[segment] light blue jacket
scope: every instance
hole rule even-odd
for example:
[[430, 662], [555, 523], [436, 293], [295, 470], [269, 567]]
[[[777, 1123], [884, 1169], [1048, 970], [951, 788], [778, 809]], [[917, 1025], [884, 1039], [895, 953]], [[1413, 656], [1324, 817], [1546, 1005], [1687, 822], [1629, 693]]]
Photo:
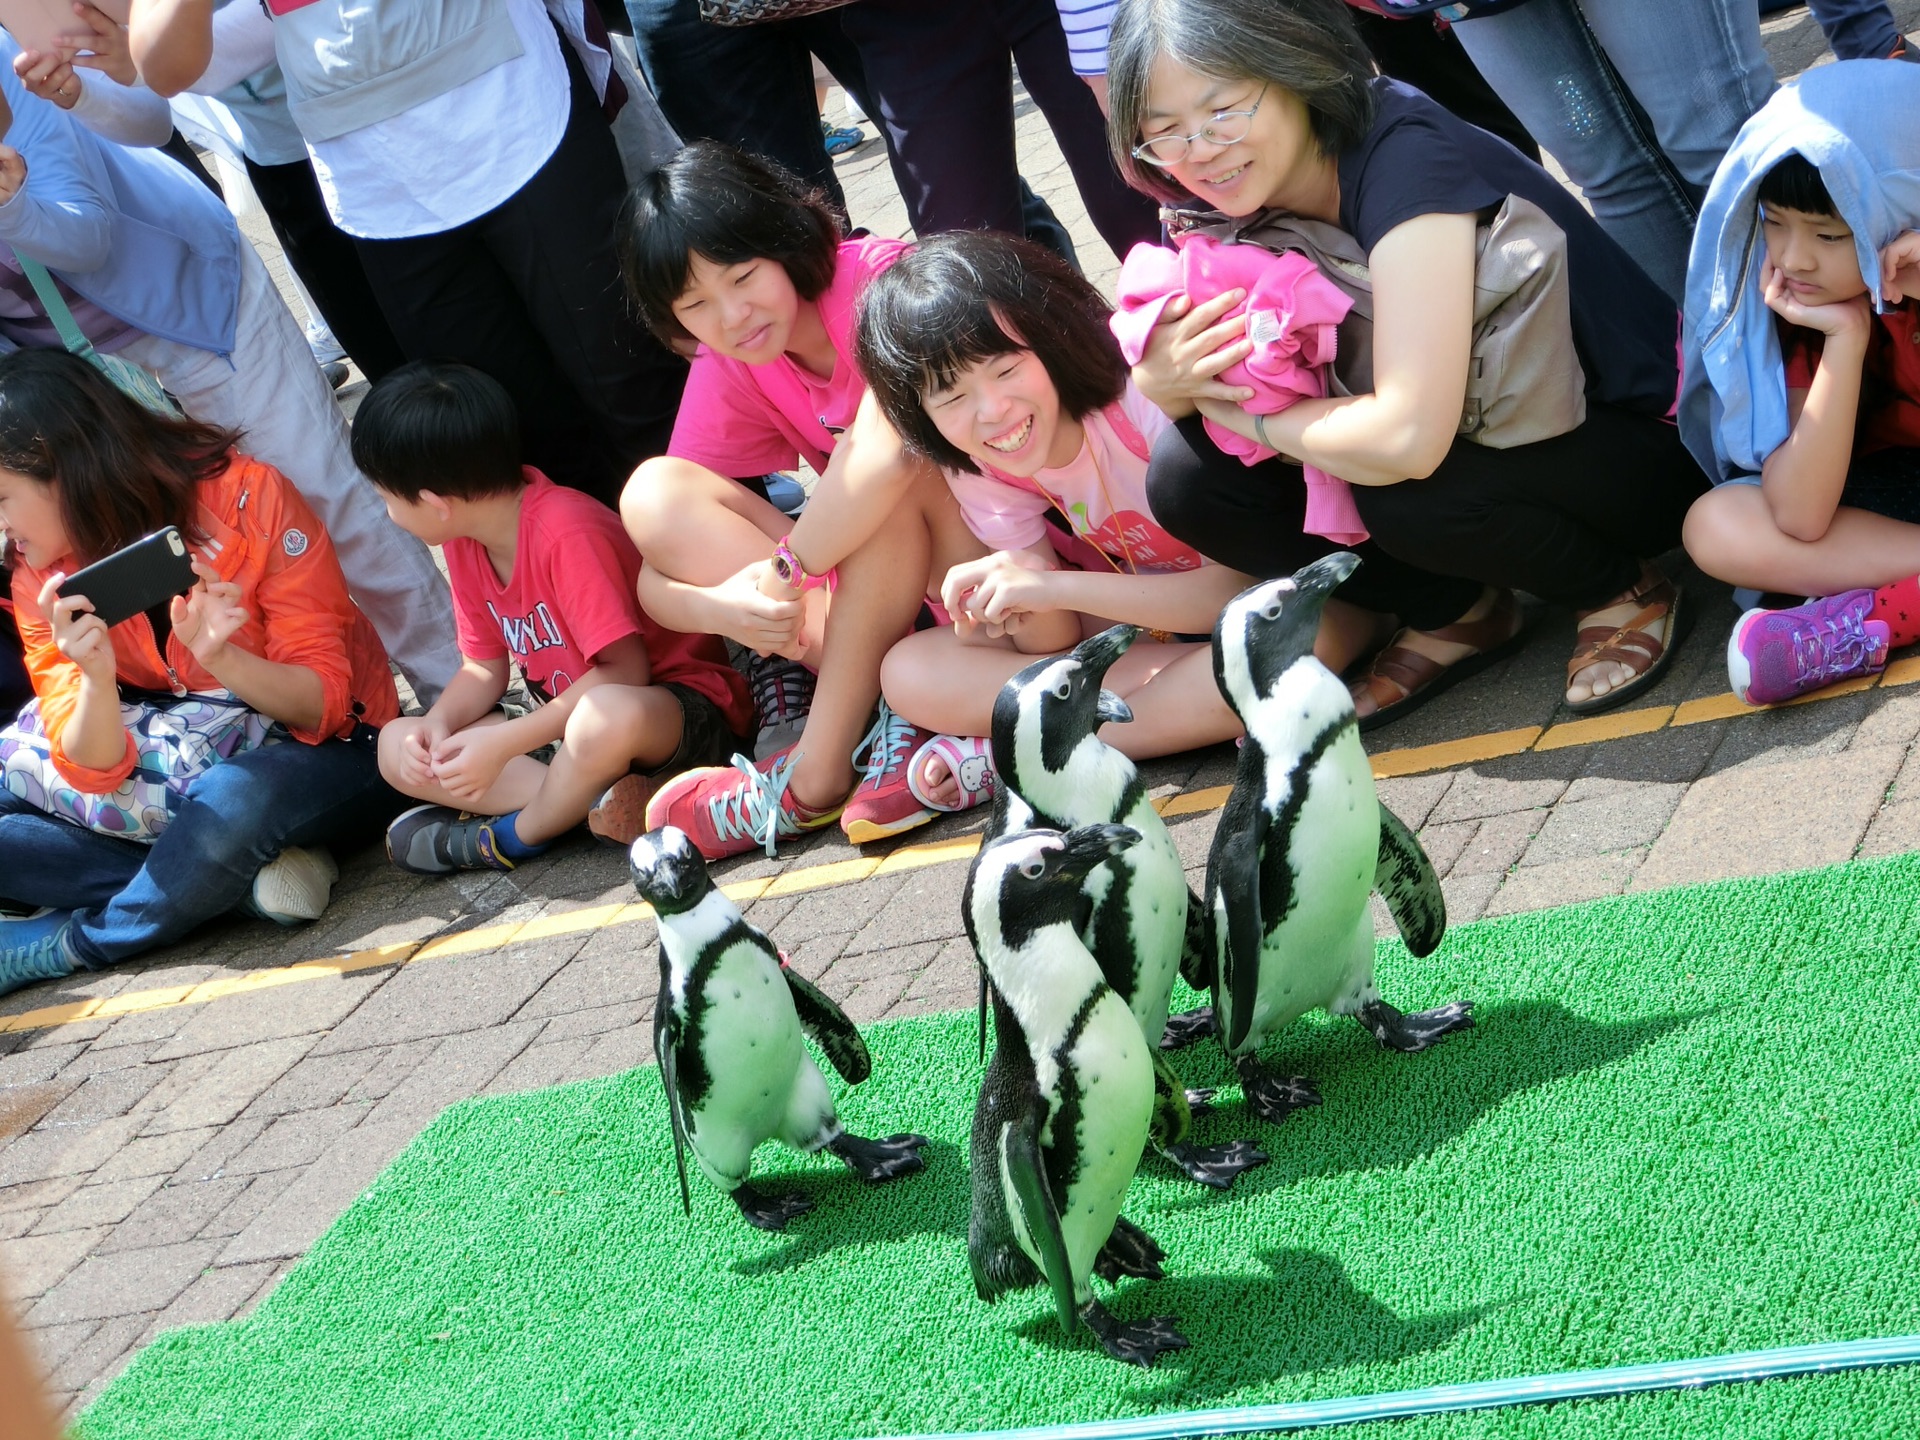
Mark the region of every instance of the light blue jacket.
[[1759, 275], [1764, 254], [1757, 190], [1761, 179], [1781, 158], [1797, 151], [1816, 166], [1840, 216], [1854, 233], [1858, 260], [1876, 309], [1881, 308], [1878, 251], [1904, 230], [1920, 227], [1920, 66], [1856, 59], [1813, 69], [1781, 88], [1741, 129], [1709, 188], [1691, 250], [1685, 306], [1684, 375], [1679, 420], [1687, 447], [1716, 483], [1753, 477], [1789, 433], [1784, 367], [1773, 316], [1762, 299]]
[[165, 339], [228, 356], [234, 348], [239, 299], [241, 234], [219, 198], [175, 162], [155, 150], [122, 147], [96, 137], [59, 108], [28, 93], [11, 68], [19, 49], [11, 37], [0, 31], [0, 87], [15, 116], [3, 139], [26, 159], [27, 183], [0, 210], [0, 241], [43, 264], [79, 294], [132, 327]]

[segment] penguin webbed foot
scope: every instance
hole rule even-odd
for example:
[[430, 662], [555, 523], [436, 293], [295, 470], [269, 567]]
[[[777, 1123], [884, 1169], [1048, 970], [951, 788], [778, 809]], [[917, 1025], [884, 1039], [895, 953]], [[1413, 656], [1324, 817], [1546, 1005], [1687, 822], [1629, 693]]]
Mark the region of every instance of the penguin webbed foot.
[[843, 1132], [826, 1147], [840, 1159], [862, 1180], [874, 1184], [882, 1183], [924, 1170], [926, 1161], [919, 1150], [929, 1143], [928, 1137], [916, 1134], [897, 1134], [882, 1140], [871, 1140]]
[[1095, 1259], [1094, 1273], [1111, 1284], [1117, 1284], [1122, 1278], [1131, 1277], [1159, 1280], [1164, 1278], [1165, 1251], [1146, 1232], [1122, 1217], [1117, 1217], [1113, 1231]]
[[1426, 1049], [1453, 1033], [1473, 1027], [1475, 1023], [1471, 1015], [1473, 1001], [1458, 1001], [1421, 1012], [1405, 1013], [1377, 998], [1362, 1005], [1355, 1015], [1383, 1047], [1409, 1053]]
[[1126, 1323], [1115, 1318], [1095, 1299], [1079, 1309], [1079, 1317], [1109, 1356], [1127, 1363], [1150, 1368], [1161, 1354], [1187, 1348], [1191, 1342], [1177, 1329], [1178, 1319], [1172, 1316], [1158, 1316]]
[[749, 1224], [760, 1230], [777, 1233], [783, 1232], [789, 1220], [813, 1209], [813, 1201], [800, 1192], [789, 1192], [778, 1195], [766, 1195], [743, 1182], [732, 1191], [732, 1198]]
[[1275, 1124], [1282, 1123], [1293, 1110], [1322, 1104], [1322, 1098], [1310, 1081], [1301, 1076], [1281, 1077], [1266, 1070], [1250, 1055], [1234, 1061], [1246, 1100], [1263, 1119]]
[[1185, 1013], [1169, 1017], [1159, 1043], [1161, 1050], [1175, 1050], [1183, 1048], [1209, 1035], [1217, 1033], [1217, 1026], [1212, 1005], [1203, 1005]]
[[1228, 1190], [1239, 1175], [1268, 1162], [1270, 1157], [1249, 1140], [1235, 1140], [1219, 1146], [1199, 1146], [1184, 1142], [1163, 1147], [1162, 1154], [1192, 1180], [1215, 1189]]
[[1214, 1108], [1212, 1102], [1217, 1092], [1213, 1087], [1187, 1088], [1184, 1093], [1190, 1117], [1196, 1119], [1211, 1113]]

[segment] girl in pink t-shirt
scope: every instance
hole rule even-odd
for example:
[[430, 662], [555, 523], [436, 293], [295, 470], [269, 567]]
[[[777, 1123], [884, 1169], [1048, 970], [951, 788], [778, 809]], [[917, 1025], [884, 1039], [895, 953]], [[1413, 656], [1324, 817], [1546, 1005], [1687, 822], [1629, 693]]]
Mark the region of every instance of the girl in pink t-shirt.
[[1134, 758], [1159, 756], [1222, 741], [1242, 732], [1214, 682], [1208, 636], [1225, 603], [1253, 581], [1206, 559], [1159, 527], [1149, 511], [1146, 486], [1152, 442], [1170, 423], [1134, 388], [1107, 323], [1110, 307], [1092, 286], [1047, 251], [1005, 235], [961, 231], [928, 239], [866, 289], [861, 302], [855, 352], [883, 413], [908, 446], [941, 464], [971, 531], [995, 553], [951, 568], [940, 590], [954, 626], [912, 634], [890, 649], [881, 676], [889, 704], [925, 729], [944, 732], [915, 757], [908, 774], [924, 800], [937, 808], [962, 808], [989, 793], [985, 740], [998, 690], [1035, 656], [1063, 650], [1117, 621], [1148, 630], [1114, 665], [1103, 684], [1127, 700], [1135, 719], [1107, 730], [1107, 740]]
[[[623, 227], [625, 277], [645, 320], [664, 342], [696, 353], [667, 455], [643, 463], [622, 494], [621, 517], [645, 560], [637, 590], [644, 608], [661, 624], [688, 633], [718, 633], [761, 655], [785, 656], [817, 672], [817, 686], [800, 736], [759, 763], [739, 755], [730, 767], [690, 771], [655, 792], [646, 821], [680, 826], [708, 859], [765, 846], [839, 819], [856, 843], [883, 838], [930, 818], [906, 785], [906, 761], [928, 738], [879, 701], [881, 661], [952, 566], [984, 554], [934, 465], [905, 448], [867, 393], [851, 354], [854, 302], [861, 289], [907, 248], [899, 241], [841, 237], [839, 222], [822, 200], [776, 166], [723, 145], [701, 141], [684, 149], [636, 186]], [[800, 519], [791, 522], [766, 499], [758, 477], [805, 461], [821, 477]]]

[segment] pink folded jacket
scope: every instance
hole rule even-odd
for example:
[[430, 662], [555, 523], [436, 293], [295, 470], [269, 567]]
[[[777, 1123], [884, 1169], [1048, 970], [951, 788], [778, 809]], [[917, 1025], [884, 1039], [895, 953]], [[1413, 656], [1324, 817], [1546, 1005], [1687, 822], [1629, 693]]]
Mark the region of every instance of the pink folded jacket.
[[[1338, 322], [1346, 316], [1352, 300], [1323, 276], [1310, 259], [1294, 251], [1275, 253], [1253, 244], [1223, 244], [1206, 235], [1190, 235], [1176, 249], [1139, 243], [1127, 256], [1118, 275], [1117, 307], [1110, 324], [1130, 365], [1139, 363], [1165, 304], [1183, 292], [1197, 305], [1235, 287], [1247, 290], [1246, 300], [1228, 314], [1248, 316], [1247, 336], [1255, 345], [1248, 358], [1221, 373], [1221, 380], [1256, 392], [1242, 407], [1251, 414], [1275, 414], [1303, 398], [1322, 398], [1327, 392], [1326, 373], [1335, 353]], [[1308, 490], [1304, 530], [1344, 544], [1354, 544], [1368, 538], [1347, 483], [1310, 465], [1303, 467]], [[1208, 419], [1204, 427], [1218, 448], [1252, 466], [1277, 453]]]

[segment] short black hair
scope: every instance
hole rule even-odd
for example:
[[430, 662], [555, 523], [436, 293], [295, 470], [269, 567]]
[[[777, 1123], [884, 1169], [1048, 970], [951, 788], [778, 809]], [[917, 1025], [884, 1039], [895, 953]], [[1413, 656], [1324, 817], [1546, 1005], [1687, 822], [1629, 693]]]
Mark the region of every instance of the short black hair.
[[1838, 212], [1816, 166], [1800, 153], [1792, 153], [1781, 159], [1762, 177], [1758, 189], [1759, 202], [1810, 215], [1838, 216]]
[[469, 365], [442, 361], [416, 361], [402, 365], [375, 383], [357, 410], [350, 436], [354, 463], [379, 489], [416, 503], [422, 491], [472, 500], [510, 492], [526, 483], [521, 467], [521, 438], [518, 411], [504, 387], [492, 377]]
[[1296, 95], [1307, 108], [1310, 132], [1321, 153], [1333, 157], [1358, 145], [1372, 129], [1377, 111], [1374, 62], [1343, 0], [1120, 0], [1112, 19], [1108, 45], [1109, 149], [1119, 173], [1133, 188], [1173, 203], [1189, 197], [1165, 171], [1135, 158], [1131, 150], [1140, 142], [1151, 67], [1163, 56], [1198, 73], [1222, 79], [1261, 83]]
[[692, 255], [697, 254], [720, 266], [765, 258], [781, 263], [802, 300], [817, 300], [834, 278], [842, 224], [823, 195], [778, 165], [719, 142], [698, 141], [688, 145], [640, 180], [628, 197], [618, 226], [622, 268], [629, 290], [646, 324], [664, 344], [692, 340], [671, 309], [688, 285]]
[[928, 237], [867, 285], [856, 308], [855, 359], [885, 417], [911, 450], [946, 468], [978, 473], [974, 460], [942, 436], [921, 401], [925, 392], [946, 388], [964, 366], [1024, 349], [1035, 353], [1058, 391], [1063, 411], [1076, 421], [1121, 397], [1129, 369], [1107, 324], [1112, 310], [1103, 296], [1054, 251], [1010, 235], [980, 231], [955, 231]]

